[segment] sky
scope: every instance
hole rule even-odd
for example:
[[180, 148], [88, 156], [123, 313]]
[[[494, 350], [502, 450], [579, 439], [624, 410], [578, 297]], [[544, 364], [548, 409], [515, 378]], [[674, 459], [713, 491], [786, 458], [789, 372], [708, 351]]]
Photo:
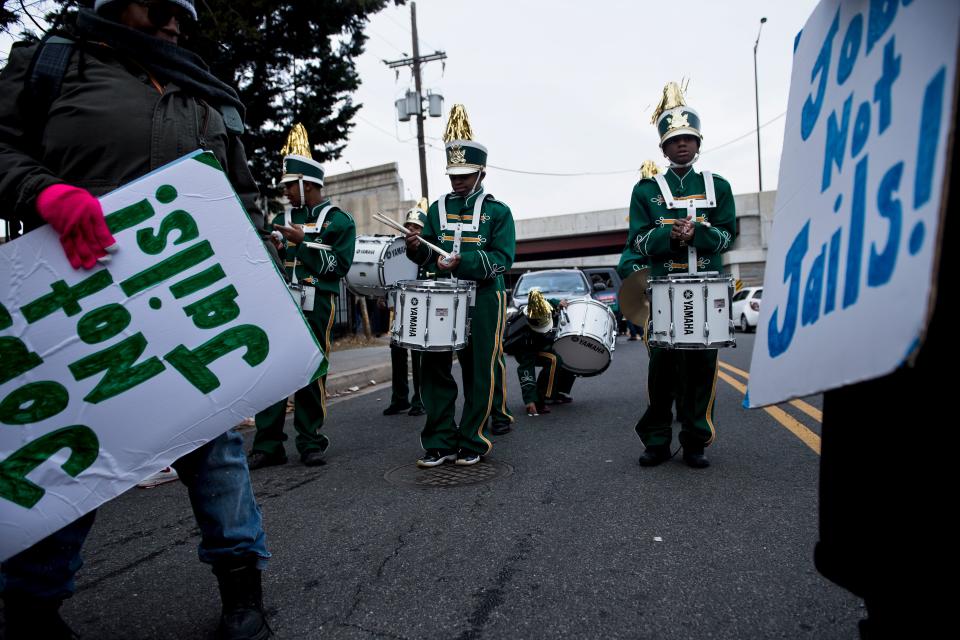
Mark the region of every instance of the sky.
[[[757, 57], [763, 190], [776, 188], [791, 70], [793, 40], [816, 5], [816, 0], [767, 1], [735, 0], [726, 3], [698, 0], [676, 3], [605, 0], [590, 2], [563, 0], [417, 0], [416, 7], [421, 56], [439, 49], [447, 54], [446, 65], [433, 61], [424, 66], [423, 87], [444, 95], [444, 117], [426, 120], [428, 178], [431, 200], [448, 188], [441, 137], [451, 105], [465, 104], [477, 141], [489, 147], [487, 190], [511, 206], [515, 219], [627, 207], [642, 161], [649, 159], [665, 164], [650, 117], [666, 82], [688, 79], [687, 103], [701, 114], [704, 139], [699, 166], [728, 178], [736, 194], [758, 189], [753, 52], [761, 17], [765, 17]], [[397, 161], [408, 197], [420, 196], [415, 122], [398, 123], [393, 102], [413, 86], [412, 71], [403, 68], [398, 76], [382, 62], [411, 55], [410, 4], [381, 11], [370, 19], [366, 52], [357, 61], [362, 83], [354, 99], [363, 105], [341, 159], [328, 163], [328, 174]]]
[[[765, 17], [757, 57], [763, 190], [776, 188], [791, 70], [793, 40], [816, 5], [816, 0], [765, 1], [755, 0], [656, 2], [632, 0], [482, 0], [417, 0], [416, 7], [421, 55], [444, 50], [446, 62], [430, 62], [423, 67], [423, 88], [444, 95], [444, 117], [426, 120], [428, 183], [431, 200], [448, 188], [441, 137], [451, 105], [464, 103], [477, 139], [489, 149], [486, 189], [510, 206], [516, 219], [626, 207], [643, 160], [664, 161], [650, 117], [666, 82], [688, 80], [687, 103], [701, 114], [704, 140], [699, 168], [707, 168], [731, 181], [734, 193], [755, 192], [758, 187], [753, 51], [761, 17]], [[415, 121], [399, 123], [393, 102], [414, 85], [410, 67], [394, 72], [382, 62], [412, 55], [410, 5], [391, 6], [370, 19], [365, 53], [356, 62], [362, 83], [353, 100], [363, 104], [341, 158], [326, 165], [328, 175], [396, 161], [409, 199], [421, 196]], [[8, 42], [0, 41], [4, 59]]]

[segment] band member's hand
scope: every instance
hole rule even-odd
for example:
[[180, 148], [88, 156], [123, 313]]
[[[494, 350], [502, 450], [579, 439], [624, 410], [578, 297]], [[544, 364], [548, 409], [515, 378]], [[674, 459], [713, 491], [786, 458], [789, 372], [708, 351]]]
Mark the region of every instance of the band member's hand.
[[406, 248], [408, 252], [414, 252], [418, 250], [420, 246], [420, 235], [419, 231], [408, 233], [405, 238]]
[[459, 254], [452, 254], [449, 258], [439, 257], [437, 261], [437, 265], [439, 269], [447, 271], [453, 270], [461, 262], [461, 258]]
[[282, 234], [287, 241], [297, 244], [301, 244], [305, 237], [302, 225], [294, 224], [289, 227], [283, 225], [275, 224], [272, 226]]
[[562, 310], [563, 309], [567, 308], [568, 304], [569, 304], [567, 300], [565, 299], [564, 299], [559, 302], [559, 306]]

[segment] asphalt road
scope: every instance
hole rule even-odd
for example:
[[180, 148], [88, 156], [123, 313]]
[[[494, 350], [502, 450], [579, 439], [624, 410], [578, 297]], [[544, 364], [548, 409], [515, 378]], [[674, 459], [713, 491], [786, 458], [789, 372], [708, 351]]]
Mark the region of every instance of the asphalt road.
[[[577, 380], [573, 402], [536, 419], [519, 414], [513, 432], [498, 438], [491, 459], [512, 467], [512, 474], [481, 484], [436, 488], [401, 487], [387, 481], [385, 474], [418, 458], [420, 418], [380, 416], [390, 394], [384, 386], [333, 403], [326, 428], [333, 441], [326, 467], [307, 468], [295, 463], [253, 472], [274, 559], [265, 575], [265, 599], [273, 629], [279, 638], [651, 638], [814, 638], [819, 640], [854, 638], [862, 610], [858, 600], [818, 576], [811, 562], [817, 522], [818, 398], [808, 399], [809, 407], [787, 405], [778, 412], [742, 410], [743, 394], [728, 379], [743, 384], [754, 336], [740, 336], [740, 347], [723, 351], [715, 415], [719, 439], [707, 452], [713, 465], [707, 470], [690, 470], [677, 458], [650, 470], [636, 465], [641, 446], [632, 428], [645, 405], [646, 354], [642, 343], [620, 340], [611, 369], [599, 377]], [[102, 508], [87, 547], [77, 595], [64, 606], [64, 615], [85, 639], [209, 638], [217, 622], [219, 603], [213, 575], [195, 559], [198, 536], [184, 489], [177, 482], [150, 490], [132, 490]], [[513, 360], [509, 360], [510, 404], [519, 413], [522, 408]]]

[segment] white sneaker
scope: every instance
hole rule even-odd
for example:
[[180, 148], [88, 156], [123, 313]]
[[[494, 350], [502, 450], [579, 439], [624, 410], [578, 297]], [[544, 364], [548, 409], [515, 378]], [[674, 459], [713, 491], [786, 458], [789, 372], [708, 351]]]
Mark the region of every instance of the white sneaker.
[[137, 484], [136, 486], [140, 488], [152, 488], [178, 479], [178, 474], [173, 468], [168, 466], [153, 474]]

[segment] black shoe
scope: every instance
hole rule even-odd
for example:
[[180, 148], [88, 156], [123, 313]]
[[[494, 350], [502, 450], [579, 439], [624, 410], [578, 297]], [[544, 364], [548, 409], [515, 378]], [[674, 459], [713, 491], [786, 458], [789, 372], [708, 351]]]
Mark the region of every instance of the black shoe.
[[261, 579], [261, 571], [253, 567], [242, 567], [227, 571], [216, 571], [222, 603], [222, 611], [216, 638], [220, 640], [264, 640], [272, 635], [263, 613]]
[[569, 394], [561, 392], [558, 392], [555, 396], [546, 399], [546, 404], [567, 404], [572, 402], [573, 400]]
[[326, 463], [323, 457], [323, 452], [319, 451], [309, 451], [301, 455], [301, 462], [306, 466], [312, 467], [325, 465]]
[[392, 404], [382, 411], [384, 416], [394, 415], [405, 412], [411, 408], [410, 404], [396, 405]]
[[505, 422], [501, 423], [494, 422], [491, 427], [491, 433], [494, 435], [505, 435], [511, 431], [511, 426], [509, 422]]
[[684, 462], [690, 467], [699, 469], [709, 467], [710, 463], [703, 453], [703, 449], [684, 450], [683, 457]]
[[259, 451], [255, 451], [250, 453], [247, 460], [248, 468], [254, 470], [270, 466], [281, 465], [287, 463], [287, 458], [285, 454], [267, 454]]
[[417, 460], [416, 465], [422, 468], [430, 468], [442, 465], [445, 462], [452, 462], [457, 460], [457, 454], [449, 451], [444, 452], [437, 450], [432, 450], [426, 452], [421, 458]]
[[408, 416], [421, 416], [425, 414], [425, 408], [421, 406], [412, 406], [408, 412]]
[[73, 632], [60, 616], [59, 609], [62, 603], [61, 599], [45, 599], [7, 595], [4, 599], [5, 613], [5, 637], [9, 640], [32, 640], [38, 638], [57, 640], [74, 640], [80, 637]]
[[649, 467], [656, 466], [670, 459], [669, 447], [664, 445], [659, 446], [648, 446], [639, 459], [639, 465], [643, 467]]
[[460, 451], [457, 455], [455, 464], [459, 466], [469, 466], [474, 465], [480, 462], [481, 456], [476, 453], [468, 451]]

